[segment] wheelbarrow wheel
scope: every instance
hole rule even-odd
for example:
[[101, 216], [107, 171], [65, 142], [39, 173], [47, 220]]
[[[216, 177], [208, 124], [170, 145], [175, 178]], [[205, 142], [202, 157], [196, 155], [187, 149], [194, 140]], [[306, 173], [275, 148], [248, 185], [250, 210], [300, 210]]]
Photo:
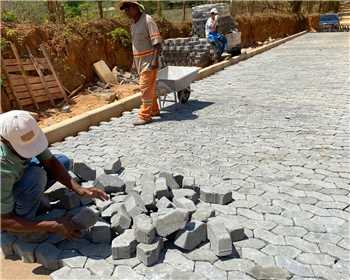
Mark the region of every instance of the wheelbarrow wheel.
[[187, 88], [178, 92], [177, 95], [179, 102], [179, 103], [184, 104], [188, 102], [190, 95], [191, 92], [190, 87]]

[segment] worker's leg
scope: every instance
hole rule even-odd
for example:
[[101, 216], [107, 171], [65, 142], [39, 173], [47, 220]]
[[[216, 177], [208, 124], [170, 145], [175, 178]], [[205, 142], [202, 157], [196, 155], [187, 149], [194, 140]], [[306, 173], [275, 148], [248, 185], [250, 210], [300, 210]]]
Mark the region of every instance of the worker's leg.
[[141, 99], [142, 103], [141, 107], [139, 111], [139, 118], [143, 120], [148, 121], [152, 119], [152, 109], [154, 102], [153, 100], [155, 95], [155, 90], [156, 76], [157, 70], [148, 70], [150, 71], [145, 71], [140, 74], [140, 82], [139, 82], [142, 95]]
[[15, 208], [14, 210], [15, 214], [21, 217], [29, 219], [33, 219], [40, 205], [40, 201], [41, 195], [45, 189], [47, 182], [47, 176], [46, 171], [42, 168], [38, 166], [29, 166], [25, 171], [21, 179], [14, 185], [13, 192], [15, 199]]
[[160, 115], [160, 111], [158, 103], [158, 99], [156, 93], [156, 82], [158, 71], [156, 70], [154, 70], [154, 81], [152, 86], [153, 88], [151, 89], [153, 93], [152, 111], [152, 116], [158, 116]]

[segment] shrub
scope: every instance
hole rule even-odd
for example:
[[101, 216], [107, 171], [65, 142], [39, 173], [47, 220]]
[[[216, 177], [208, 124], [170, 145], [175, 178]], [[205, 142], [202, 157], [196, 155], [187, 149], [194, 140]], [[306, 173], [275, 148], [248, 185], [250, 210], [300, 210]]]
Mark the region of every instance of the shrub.
[[6, 11], [6, 10], [1, 13], [1, 20], [5, 22], [13, 22], [17, 21], [17, 18], [15, 14], [10, 11]]
[[123, 28], [119, 27], [108, 33], [112, 38], [112, 40], [115, 42], [119, 42], [121, 43], [123, 47], [129, 48], [131, 45], [131, 41], [130, 34]]

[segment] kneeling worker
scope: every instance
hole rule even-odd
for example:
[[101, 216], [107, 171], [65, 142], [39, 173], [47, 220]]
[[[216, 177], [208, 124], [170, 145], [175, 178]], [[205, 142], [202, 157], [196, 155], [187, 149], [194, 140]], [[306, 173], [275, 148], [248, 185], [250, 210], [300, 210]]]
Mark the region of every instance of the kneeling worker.
[[48, 148], [48, 142], [45, 135], [29, 112], [16, 110], [0, 114], [0, 134], [1, 138], [0, 147], [1, 175], [1, 230], [13, 232], [54, 232], [62, 235], [69, 239], [74, 238], [79, 236], [80, 232], [71, 222], [69, 218], [64, 218], [57, 221], [46, 221], [36, 222], [35, 217], [39, 214], [42, 207], [42, 193], [49, 187], [58, 181], [79, 195], [84, 197], [97, 198], [104, 200], [108, 199], [106, 193], [99, 189], [95, 188], [83, 188], [76, 182], [71, 177], [68, 172], [71, 162], [65, 155], [53, 155]]

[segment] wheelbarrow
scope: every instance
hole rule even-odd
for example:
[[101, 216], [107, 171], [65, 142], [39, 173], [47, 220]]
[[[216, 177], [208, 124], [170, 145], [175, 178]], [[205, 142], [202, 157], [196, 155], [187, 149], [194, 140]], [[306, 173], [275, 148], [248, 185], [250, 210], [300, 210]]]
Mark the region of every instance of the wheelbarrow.
[[[168, 66], [158, 71], [157, 84], [157, 94], [160, 108], [165, 108], [165, 102], [169, 102], [185, 104], [189, 99], [191, 91], [190, 85], [196, 78], [200, 67], [172, 66]], [[174, 99], [168, 99], [167, 96], [173, 92]]]

